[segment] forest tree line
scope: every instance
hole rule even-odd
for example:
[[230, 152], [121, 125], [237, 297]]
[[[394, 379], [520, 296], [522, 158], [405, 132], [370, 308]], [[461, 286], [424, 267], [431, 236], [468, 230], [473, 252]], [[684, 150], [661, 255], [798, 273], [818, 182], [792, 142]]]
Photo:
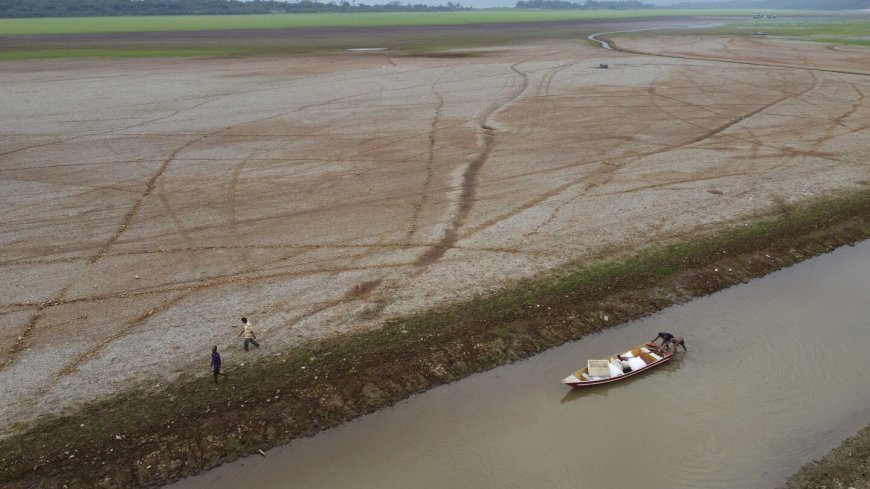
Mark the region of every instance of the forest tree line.
[[305, 0], [294, 2], [271, 0], [240, 1], [236, 0], [0, 0], [0, 18], [80, 17], [93, 16], [185, 15], [228, 15], [284, 13], [341, 12], [385, 12], [408, 11], [447, 11], [462, 10], [466, 8], [458, 3], [448, 2], [444, 5], [437, 6], [403, 3], [392, 1], [386, 4], [376, 5], [345, 1], [328, 3]]
[[586, 0], [585, 3], [573, 2], [562, 0], [521, 0], [516, 3], [516, 8], [535, 9], [573, 9], [596, 10], [602, 9], [623, 10], [650, 9], [657, 8], [652, 4], [648, 4], [633, 0], [613, 1]]
[[724, 0], [717, 2], [697, 2], [687, 1], [678, 3], [672, 6], [679, 8], [714, 8], [733, 9], [738, 8], [761, 9], [795, 9], [818, 10], [854, 10], [870, 8], [870, 0]]
[[[295, 1], [265, 0], [242, 1], [236, 0], [0, 0], [0, 18], [78, 17], [89, 16], [185, 15], [220, 15], [329, 12], [392, 12], [411, 11], [415, 12], [463, 10], [469, 8], [452, 2], [437, 6], [405, 3], [394, 1], [384, 4], [368, 4], [345, 0], [326, 3], [308, 0]], [[818, 9], [833, 10], [870, 8], [870, 0], [724, 0], [716, 2], [693, 2], [689, 0], [671, 6], [681, 8], [718, 8], [783, 9]], [[537, 9], [610, 9], [617, 10], [658, 8], [654, 5], [635, 0], [586, 0], [582, 3], [565, 0], [521, 0], [516, 3], [516, 8]]]
[[[794, 9], [817, 10], [853, 10], [870, 8], [870, 0], [724, 0], [716, 2], [693, 2], [689, 0], [671, 5], [666, 8], [697, 9], [737, 9], [741, 8], [752, 9]], [[573, 2], [566, 0], [521, 0], [516, 3], [516, 8], [539, 9], [584, 9], [588, 10], [603, 9], [613, 9], [618, 10], [664, 8], [634, 0], [628, 1], [609, 1], [587, 0], [583, 2]]]

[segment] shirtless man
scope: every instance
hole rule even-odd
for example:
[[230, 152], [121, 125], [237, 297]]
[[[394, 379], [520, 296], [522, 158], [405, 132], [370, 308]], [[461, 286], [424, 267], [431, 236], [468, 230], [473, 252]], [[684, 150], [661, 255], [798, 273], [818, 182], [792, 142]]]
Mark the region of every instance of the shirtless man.
[[673, 345], [674, 349], [675, 353], [681, 345], [685, 352], [687, 350], [684, 339], [680, 336], [674, 336], [670, 342], [664, 346], [665, 349], [669, 349], [669, 345]]
[[680, 336], [676, 336], [668, 332], [659, 332], [657, 337], [652, 340], [652, 343], [655, 343], [660, 337], [662, 340], [661, 350], [666, 351], [670, 349], [670, 345], [674, 345], [674, 351], [677, 351], [678, 347], [682, 346], [685, 352], [687, 350], [684, 339]]

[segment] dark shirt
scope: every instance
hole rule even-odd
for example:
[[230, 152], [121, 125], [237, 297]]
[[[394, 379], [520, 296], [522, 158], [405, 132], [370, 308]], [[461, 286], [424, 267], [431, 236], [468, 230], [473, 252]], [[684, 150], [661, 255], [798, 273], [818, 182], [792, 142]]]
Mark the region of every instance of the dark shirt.
[[674, 335], [670, 333], [666, 332], [660, 332], [659, 335], [659, 337], [663, 338], [664, 340], [669, 341], [673, 339], [674, 337]]
[[212, 354], [212, 367], [215, 369], [219, 369], [221, 365], [221, 359], [220, 355], [217, 351], [213, 351]]

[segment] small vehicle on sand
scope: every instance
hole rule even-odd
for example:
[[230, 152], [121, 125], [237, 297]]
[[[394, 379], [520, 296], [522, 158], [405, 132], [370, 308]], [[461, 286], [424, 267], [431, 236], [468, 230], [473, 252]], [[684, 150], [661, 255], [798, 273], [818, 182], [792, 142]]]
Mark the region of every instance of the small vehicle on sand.
[[586, 387], [619, 381], [636, 375], [668, 362], [673, 357], [674, 351], [664, 351], [654, 343], [650, 342], [632, 348], [624, 352], [612, 355], [606, 359], [590, 359], [585, 367], [562, 380], [562, 383], [575, 387]]

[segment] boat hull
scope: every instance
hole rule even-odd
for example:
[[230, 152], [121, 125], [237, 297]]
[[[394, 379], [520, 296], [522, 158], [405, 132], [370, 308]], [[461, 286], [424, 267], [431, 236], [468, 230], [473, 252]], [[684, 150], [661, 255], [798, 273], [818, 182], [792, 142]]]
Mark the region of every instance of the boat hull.
[[[621, 354], [630, 352], [635, 356], [643, 358], [645, 362], [645, 366], [630, 371], [619, 375], [602, 378], [590, 377], [586, 375], [586, 368], [580, 370], [561, 381], [565, 384], [576, 388], [589, 387], [617, 382], [633, 377], [670, 361], [673, 356], [673, 352], [664, 352], [651, 342], [646, 344], [635, 347]], [[618, 355], [614, 354], [608, 358], [608, 362], [612, 361]]]

